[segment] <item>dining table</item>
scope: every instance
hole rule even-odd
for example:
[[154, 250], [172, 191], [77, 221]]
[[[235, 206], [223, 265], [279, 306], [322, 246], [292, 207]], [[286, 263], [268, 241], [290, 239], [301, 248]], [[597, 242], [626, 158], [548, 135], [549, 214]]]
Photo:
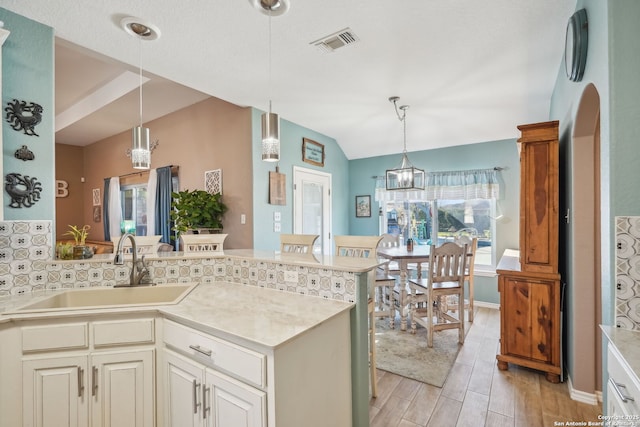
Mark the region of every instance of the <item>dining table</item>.
[[[397, 302], [401, 321], [400, 326], [400, 331], [405, 331], [407, 327], [407, 317], [410, 294], [408, 290], [407, 280], [409, 276], [409, 266], [416, 265], [417, 275], [417, 279], [421, 278], [422, 272], [422, 264], [429, 262], [430, 245], [414, 245], [412, 250], [408, 250], [406, 246], [380, 247], [377, 250], [378, 257], [386, 259], [390, 262], [397, 262], [399, 271], [399, 282], [393, 292], [398, 297], [394, 298]], [[390, 328], [394, 327], [394, 319], [390, 319]]]

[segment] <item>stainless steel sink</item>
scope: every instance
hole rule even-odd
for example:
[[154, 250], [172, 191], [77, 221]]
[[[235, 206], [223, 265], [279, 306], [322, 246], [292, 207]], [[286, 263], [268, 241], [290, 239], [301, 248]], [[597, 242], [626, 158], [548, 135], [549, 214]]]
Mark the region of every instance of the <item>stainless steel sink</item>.
[[112, 288], [108, 287], [100, 288], [76, 289], [58, 292], [21, 307], [14, 311], [19, 313], [38, 311], [65, 310], [96, 308], [176, 304], [182, 300], [198, 283], [178, 284], [138, 287], [130, 287]]

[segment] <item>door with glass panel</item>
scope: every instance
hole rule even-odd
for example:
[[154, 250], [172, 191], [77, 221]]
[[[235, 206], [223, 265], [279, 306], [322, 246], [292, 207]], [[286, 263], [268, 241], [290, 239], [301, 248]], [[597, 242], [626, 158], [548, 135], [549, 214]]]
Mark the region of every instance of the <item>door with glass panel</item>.
[[294, 210], [293, 232], [297, 234], [316, 234], [320, 236], [314, 247], [314, 253], [330, 254], [332, 249], [331, 222], [331, 174], [294, 166], [293, 174], [294, 190], [293, 204]]

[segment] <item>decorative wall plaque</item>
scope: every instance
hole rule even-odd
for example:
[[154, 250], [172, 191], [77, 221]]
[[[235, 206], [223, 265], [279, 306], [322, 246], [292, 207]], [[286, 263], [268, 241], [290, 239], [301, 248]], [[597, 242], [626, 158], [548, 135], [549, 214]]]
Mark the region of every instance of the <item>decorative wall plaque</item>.
[[5, 178], [5, 189], [12, 199], [8, 207], [19, 208], [24, 207], [28, 208], [34, 205], [40, 198], [40, 194], [42, 190], [42, 184], [34, 177], [24, 176], [18, 173], [8, 173]]
[[16, 151], [14, 155], [16, 158], [25, 161], [32, 160], [36, 159], [34, 154], [31, 150], [30, 151], [26, 145], [22, 145], [22, 147]]
[[26, 101], [20, 101], [14, 98], [13, 102], [8, 102], [6, 108], [4, 109], [6, 113], [6, 119], [13, 129], [17, 131], [23, 131], [24, 134], [29, 135], [39, 136], [35, 131], [35, 126], [40, 123], [42, 119], [43, 107], [37, 103], [31, 102], [28, 105]]

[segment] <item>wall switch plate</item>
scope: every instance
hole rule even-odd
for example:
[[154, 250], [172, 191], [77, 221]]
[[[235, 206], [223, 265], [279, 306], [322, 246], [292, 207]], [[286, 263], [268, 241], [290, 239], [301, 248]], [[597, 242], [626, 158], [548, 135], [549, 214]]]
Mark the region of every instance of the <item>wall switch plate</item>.
[[275, 211], [274, 214], [274, 221], [277, 222], [281, 221], [281, 212], [279, 211]]
[[242, 224], [246, 224], [246, 216], [245, 214], [241, 214], [240, 219], [240, 223]]
[[292, 282], [297, 283], [298, 281], [298, 272], [296, 271], [285, 271], [284, 274], [284, 281], [287, 282]]
[[274, 232], [281, 232], [281, 223], [279, 222], [275, 222], [274, 225]]

